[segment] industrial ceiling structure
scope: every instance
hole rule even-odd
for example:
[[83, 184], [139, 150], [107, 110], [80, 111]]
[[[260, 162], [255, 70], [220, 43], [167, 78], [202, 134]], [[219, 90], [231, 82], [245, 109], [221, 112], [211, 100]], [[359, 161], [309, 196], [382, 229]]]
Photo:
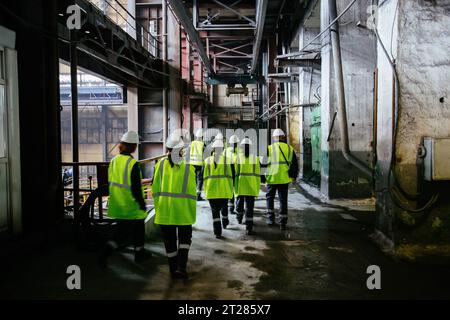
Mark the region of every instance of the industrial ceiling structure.
[[286, 26], [286, 21], [291, 22], [295, 17], [295, 11], [303, 10], [310, 1], [297, 1], [288, 5], [289, 1], [283, 0], [192, 0], [186, 1], [168, 0], [169, 5], [188, 35], [190, 40], [200, 57], [205, 67], [211, 84], [235, 82], [245, 84], [258, 82], [258, 66], [263, 38], [268, 35], [273, 35], [280, 25]]

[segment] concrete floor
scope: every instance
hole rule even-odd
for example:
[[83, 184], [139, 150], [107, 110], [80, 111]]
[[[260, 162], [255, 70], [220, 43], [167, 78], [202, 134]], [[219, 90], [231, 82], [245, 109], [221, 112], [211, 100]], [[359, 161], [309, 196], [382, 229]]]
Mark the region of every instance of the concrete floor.
[[[103, 271], [97, 267], [97, 251], [77, 250], [71, 242], [62, 240], [34, 251], [25, 257], [16, 257], [2, 261], [0, 268], [0, 298], [105, 299], [333, 299], [450, 298], [450, 277], [447, 267], [414, 265], [392, 260], [371, 243], [368, 236], [372, 230], [374, 212], [365, 210], [349, 210], [335, 206], [322, 204], [292, 188], [289, 197], [289, 230], [281, 232], [277, 227], [267, 227], [262, 216], [265, 205], [263, 192], [256, 204], [255, 236], [245, 236], [244, 225], [238, 225], [235, 216], [231, 216], [231, 225], [224, 232], [225, 239], [218, 240], [213, 237], [211, 216], [207, 201], [199, 202], [197, 223], [194, 227], [193, 243], [188, 267], [191, 277], [186, 281], [170, 279], [162, 242], [149, 243], [145, 246], [155, 254], [152, 259], [140, 265], [134, 263], [130, 252], [117, 254], [111, 258], [108, 269]], [[81, 266], [82, 290], [69, 291], [66, 287], [66, 267], [73, 264]], [[373, 263], [381, 267], [381, 290], [371, 291], [366, 288], [366, 268]]]

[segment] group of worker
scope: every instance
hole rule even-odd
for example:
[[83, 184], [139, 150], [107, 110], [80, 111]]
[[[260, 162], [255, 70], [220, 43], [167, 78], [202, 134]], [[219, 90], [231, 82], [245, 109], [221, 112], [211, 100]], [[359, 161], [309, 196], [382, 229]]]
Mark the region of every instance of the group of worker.
[[[229, 224], [229, 214], [235, 214], [239, 224], [245, 222], [246, 234], [253, 235], [253, 216], [255, 199], [259, 195], [261, 182], [266, 182], [267, 225], [275, 225], [274, 201], [277, 190], [280, 201], [279, 225], [281, 230], [286, 230], [288, 214], [288, 185], [297, 177], [298, 171], [297, 157], [292, 147], [287, 144], [284, 132], [280, 129], [274, 130], [266, 159], [260, 159], [254, 151], [252, 139], [246, 137], [241, 140], [235, 135], [230, 137], [228, 147], [225, 146], [222, 133], [217, 134], [212, 142], [210, 154], [204, 155], [206, 147], [201, 128], [187, 149], [181, 136], [172, 135], [166, 140], [167, 155], [156, 163], [152, 183], [152, 191], [155, 214], [155, 224], [160, 226], [168, 259], [170, 273], [173, 278], [187, 278], [186, 268], [192, 236], [192, 226], [196, 220], [196, 202], [203, 200], [201, 194], [203, 189], [211, 208], [214, 234], [218, 239], [222, 238], [222, 229], [226, 229]], [[120, 154], [113, 158], [109, 166], [109, 204], [108, 215], [117, 220], [117, 228], [112, 239], [106, 245], [101, 255], [101, 265], [105, 267], [108, 256], [114, 251], [133, 243], [135, 247], [135, 260], [139, 262], [151, 256], [150, 252], [144, 249], [144, 220], [147, 215], [143, 198], [139, 165], [132, 155], [139, 141], [137, 133], [131, 131], [126, 133], [122, 138], [119, 146]], [[266, 173], [262, 174], [262, 167], [266, 167]]]

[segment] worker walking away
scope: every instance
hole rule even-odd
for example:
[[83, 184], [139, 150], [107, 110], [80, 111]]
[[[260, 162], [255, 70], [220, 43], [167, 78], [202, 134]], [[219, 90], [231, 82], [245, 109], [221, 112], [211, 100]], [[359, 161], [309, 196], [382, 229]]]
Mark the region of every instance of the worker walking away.
[[235, 194], [237, 198], [237, 220], [241, 225], [244, 214], [244, 203], [245, 205], [245, 216], [246, 232], [249, 236], [253, 234], [253, 216], [255, 199], [259, 194], [261, 180], [260, 173], [260, 167], [259, 158], [251, 151], [252, 141], [248, 138], [244, 138], [241, 143], [243, 149], [238, 153], [235, 165], [235, 185], [234, 183]]
[[[234, 165], [239, 149], [238, 145], [239, 141], [239, 139], [236, 135], [232, 135], [229, 140], [229, 145], [230, 146], [225, 149], [225, 155], [232, 165]], [[228, 206], [229, 214], [233, 215], [234, 213], [235, 215], [235, 199], [234, 194], [233, 196], [228, 202]]]
[[194, 166], [196, 179], [197, 197], [198, 201], [204, 200], [201, 198], [201, 194], [203, 183], [203, 156], [205, 147], [205, 143], [203, 141], [203, 129], [198, 129], [195, 133], [195, 140], [191, 143], [190, 148], [190, 164]]
[[281, 230], [286, 230], [286, 227], [288, 219], [288, 191], [289, 183], [294, 182], [298, 175], [298, 164], [296, 155], [292, 147], [286, 143], [286, 137], [284, 133], [281, 129], [275, 129], [272, 136], [273, 138], [273, 143], [268, 148], [268, 159], [266, 176], [267, 190], [266, 196], [267, 208], [267, 225], [273, 225], [275, 221], [274, 204], [275, 195], [277, 191], [280, 202], [279, 224]]
[[166, 145], [168, 152], [167, 156], [163, 158], [156, 164], [152, 186], [152, 192], [154, 201], [155, 215], [155, 224], [159, 225], [162, 233], [169, 265], [169, 270], [172, 278], [181, 278], [186, 279], [188, 276], [186, 268], [187, 267], [188, 255], [192, 240], [192, 226], [196, 220], [196, 197], [195, 170], [183, 157], [184, 142], [176, 136], [172, 136], [167, 139]]
[[145, 220], [147, 213], [141, 183], [142, 178], [139, 163], [134, 159], [132, 155], [135, 151], [139, 142], [139, 138], [137, 133], [133, 131], [129, 131], [122, 136], [119, 145], [119, 154], [114, 157], [111, 161], [108, 168], [109, 190], [108, 217], [117, 220], [116, 228], [112, 240], [108, 241], [102, 251], [100, 258], [100, 263], [101, 267], [106, 267], [108, 257], [114, 251], [123, 249], [129, 245], [134, 243], [134, 254], [136, 262], [141, 262], [151, 256], [150, 252], [144, 249], [145, 235]]
[[227, 207], [228, 199], [231, 199], [233, 195], [233, 190], [234, 168], [227, 160], [223, 151], [223, 142], [216, 139], [212, 145], [213, 151], [211, 156], [205, 159], [204, 174], [204, 186], [206, 197], [209, 201], [212, 210], [213, 226], [214, 233], [217, 239], [222, 238], [222, 226], [225, 230], [229, 223]]

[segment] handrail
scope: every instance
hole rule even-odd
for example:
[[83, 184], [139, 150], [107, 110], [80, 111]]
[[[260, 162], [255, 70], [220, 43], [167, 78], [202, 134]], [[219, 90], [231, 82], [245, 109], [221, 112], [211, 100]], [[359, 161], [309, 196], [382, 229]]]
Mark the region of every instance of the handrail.
[[[106, 162], [102, 161], [104, 162], [63, 162], [62, 161], [61, 166], [88, 166], [105, 165], [109, 165], [110, 162]], [[149, 158], [138, 160], [139, 163], [143, 164], [158, 160], [166, 156], [166, 154], [162, 154], [164, 155], [161, 155]]]

